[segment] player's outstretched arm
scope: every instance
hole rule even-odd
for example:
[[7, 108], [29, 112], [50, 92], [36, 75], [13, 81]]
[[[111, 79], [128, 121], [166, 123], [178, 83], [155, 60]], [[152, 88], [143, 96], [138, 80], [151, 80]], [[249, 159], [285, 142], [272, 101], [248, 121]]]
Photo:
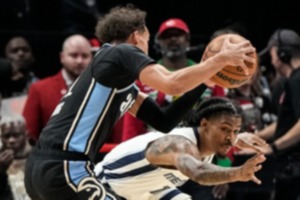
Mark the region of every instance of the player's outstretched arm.
[[[203, 185], [214, 185], [227, 183], [239, 181], [253, 181], [258, 184], [261, 184], [260, 180], [256, 178], [255, 173], [262, 168], [260, 164], [266, 159], [263, 155], [257, 155], [251, 158], [243, 165], [239, 167], [222, 167], [209, 163], [202, 162], [191, 155], [185, 154], [178, 157], [176, 166], [181, 172], [189, 177], [196, 182]], [[188, 168], [191, 164], [195, 165], [193, 172]]]
[[202, 162], [197, 146], [187, 139], [181, 136], [171, 135], [167, 135], [163, 137], [156, 140], [150, 144], [146, 152], [146, 157], [149, 162], [154, 165], [164, 167], [172, 167], [180, 171], [191, 179], [200, 184], [205, 185], [213, 185], [239, 181], [249, 181], [251, 180], [260, 185], [260, 181], [255, 176], [255, 172], [261, 169], [261, 163], [264, 162], [265, 158], [263, 155], [257, 155], [251, 158], [243, 165], [239, 167], [221, 167], [210, 163]]
[[166, 68], [158, 64], [151, 64], [141, 70], [139, 78], [143, 83], [155, 89], [167, 94], [174, 95], [180, 95], [194, 88], [210, 78], [224, 67], [228, 65], [235, 66], [240, 66], [246, 69], [245, 61], [252, 63], [256, 63], [255, 59], [250, 56], [250, 54], [255, 52], [255, 48], [251, 47], [249, 41], [245, 41], [240, 43], [231, 44], [229, 40], [224, 43], [221, 51], [214, 56], [204, 61], [189, 67], [184, 68], [173, 72], [168, 71]]

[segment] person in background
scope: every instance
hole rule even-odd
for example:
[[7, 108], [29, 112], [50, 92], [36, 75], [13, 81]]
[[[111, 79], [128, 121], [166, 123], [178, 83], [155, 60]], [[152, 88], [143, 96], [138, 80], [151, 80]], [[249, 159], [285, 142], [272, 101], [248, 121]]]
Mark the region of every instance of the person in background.
[[300, 198], [300, 192], [299, 188], [300, 180], [300, 140], [299, 142], [300, 134], [300, 94], [299, 90], [300, 80], [300, 38], [298, 34], [292, 30], [280, 29], [275, 32], [275, 34], [271, 37], [278, 42], [274, 46], [269, 46], [266, 48], [271, 48], [271, 54], [276, 54], [276, 58], [273, 58], [272, 62], [277, 63], [281, 63], [288, 66], [291, 71], [287, 79], [284, 80], [283, 85], [283, 90], [279, 98], [278, 117], [278, 121], [255, 134], [270, 141], [270, 145], [265, 150], [266, 154], [275, 156], [275, 199], [278, 200], [285, 199], [296, 200]]
[[278, 49], [282, 47], [286, 47], [290, 46], [299, 47], [298, 40], [299, 36], [298, 33], [293, 30], [289, 29], [277, 29], [271, 36], [268, 42], [267, 47], [260, 51], [259, 56], [263, 63], [269, 58], [272, 66], [274, 68], [275, 74], [274, 78], [269, 81], [270, 88], [271, 92], [271, 108], [273, 108], [273, 113], [276, 114], [278, 113], [279, 102], [280, 96], [283, 90], [285, 80], [289, 77], [292, 72], [292, 69], [289, 63], [285, 62], [285, 57]]
[[26, 120], [29, 135], [31, 139], [37, 140], [42, 130], [46, 125], [52, 113], [62, 97], [67, 93], [68, 89], [72, 84], [75, 80], [90, 63], [92, 57], [91, 46], [89, 42], [85, 37], [81, 35], [75, 34], [67, 37], [63, 43], [62, 47], [62, 51], [60, 53], [60, 60], [62, 68], [58, 73], [54, 75], [41, 80], [35, 83], [30, 87], [27, 100], [24, 109], [23, 114]]
[[17, 96], [26, 95], [31, 84], [38, 80], [38, 79], [34, 74], [32, 70], [33, 65], [35, 60], [31, 47], [28, 41], [23, 37], [17, 36], [10, 39], [6, 45], [5, 50], [5, 56], [8, 61], [5, 66], [1, 65], [1, 71], [6, 71], [5, 76], [0, 75], [1, 79], [0, 83], [0, 88], [3, 98], [7, 98]]
[[31, 147], [28, 142], [27, 137], [25, 119], [20, 115], [16, 115], [12, 114], [11, 116], [6, 115], [2, 119], [0, 123], [0, 127], [1, 131], [0, 136], [2, 144], [0, 148], [0, 199], [11, 200], [15, 199], [22, 200], [30, 200], [26, 192], [24, 184], [24, 177], [25, 163], [29, 154], [31, 151]]
[[[293, 30], [289, 29], [277, 29], [271, 36], [268, 43], [267, 47], [262, 50], [259, 54], [263, 60], [269, 53], [272, 65], [275, 69], [276, 73], [276, 77], [271, 83], [271, 95], [272, 93], [271, 102], [271, 108], [273, 108], [273, 113], [278, 114], [280, 105], [282, 101], [281, 97], [284, 90], [285, 86], [284, 86], [287, 80], [290, 76], [293, 70], [290, 63], [291, 55], [286, 56], [285, 51], [281, 51], [282, 49], [295, 47], [294, 48], [300, 48], [299, 37], [298, 33]], [[267, 140], [271, 141], [276, 129], [277, 123], [276, 121], [257, 133], [261, 137]]]

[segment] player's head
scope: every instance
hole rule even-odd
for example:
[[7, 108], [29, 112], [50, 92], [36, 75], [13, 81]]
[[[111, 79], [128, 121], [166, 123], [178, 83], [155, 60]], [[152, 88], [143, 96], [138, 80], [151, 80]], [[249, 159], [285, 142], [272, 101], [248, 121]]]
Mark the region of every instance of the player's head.
[[200, 103], [197, 109], [194, 110], [189, 113], [184, 121], [185, 125], [192, 126], [200, 126], [201, 138], [207, 147], [212, 151], [221, 155], [225, 155], [232, 145], [236, 139], [236, 137], [240, 130], [242, 123], [242, 112], [240, 108], [228, 99], [219, 97], [212, 97]]
[[60, 54], [60, 60], [63, 66], [63, 67], [66, 71], [71, 77], [69, 78], [75, 79], [80, 75], [83, 70], [87, 67], [90, 62], [92, 58], [91, 46], [89, 42], [84, 36], [77, 34], [69, 36], [67, 39], [66, 38], [62, 46], [62, 50]]
[[101, 18], [100, 18], [96, 27], [96, 35], [101, 43], [123, 43], [125, 42], [130, 43], [136, 46], [142, 50], [146, 53], [148, 53], [149, 32], [146, 26], [146, 12], [139, 9], [130, 4], [122, 7], [116, 7], [110, 10], [110, 12], [105, 15]]
[[190, 31], [188, 26], [182, 19], [176, 18], [172, 18], [163, 22], [160, 26], [155, 38], [155, 44], [163, 56], [165, 56], [170, 59], [176, 59], [182, 57], [186, 55], [186, 51], [190, 44], [189, 42], [190, 40]]

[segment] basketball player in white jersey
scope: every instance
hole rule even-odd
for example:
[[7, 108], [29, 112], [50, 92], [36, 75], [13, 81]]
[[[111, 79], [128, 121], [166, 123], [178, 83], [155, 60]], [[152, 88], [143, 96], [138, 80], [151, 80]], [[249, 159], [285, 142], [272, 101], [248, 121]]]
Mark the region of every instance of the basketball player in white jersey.
[[192, 199], [189, 195], [182, 192], [176, 188], [190, 179], [203, 185], [213, 185], [239, 181], [253, 181], [260, 185], [260, 180], [256, 178], [255, 173], [261, 169], [261, 164], [266, 158], [259, 153], [255, 156], [249, 159], [244, 165], [237, 167], [226, 168], [211, 164], [212, 159], [215, 153], [219, 153], [224, 154], [234, 145], [240, 148], [253, 148], [259, 151], [260, 147], [265, 146], [265, 142], [252, 134], [246, 133], [238, 134], [241, 127], [242, 120], [239, 110], [228, 100], [224, 98], [211, 98], [201, 103], [198, 108], [188, 115], [185, 123], [192, 128], [176, 128], [168, 134], [157, 132], [152, 132], [139, 136], [120, 144], [107, 154], [103, 161], [97, 165], [95, 171], [99, 178], [110, 187], [118, 195], [126, 199], [134, 200], [138, 199], [149, 200], [156, 200], [160, 199], [169, 200], [187, 200]]

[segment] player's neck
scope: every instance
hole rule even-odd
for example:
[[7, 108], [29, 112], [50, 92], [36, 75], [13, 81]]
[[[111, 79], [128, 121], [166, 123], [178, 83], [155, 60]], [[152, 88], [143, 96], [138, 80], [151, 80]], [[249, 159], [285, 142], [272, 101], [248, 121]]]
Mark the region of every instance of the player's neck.
[[210, 145], [209, 139], [207, 138], [205, 133], [203, 129], [200, 126], [198, 129], [198, 133], [200, 133], [199, 138], [200, 136], [200, 144], [198, 144], [198, 147], [201, 158], [203, 158], [207, 156], [209, 156], [213, 154], [214, 154], [214, 153]]

